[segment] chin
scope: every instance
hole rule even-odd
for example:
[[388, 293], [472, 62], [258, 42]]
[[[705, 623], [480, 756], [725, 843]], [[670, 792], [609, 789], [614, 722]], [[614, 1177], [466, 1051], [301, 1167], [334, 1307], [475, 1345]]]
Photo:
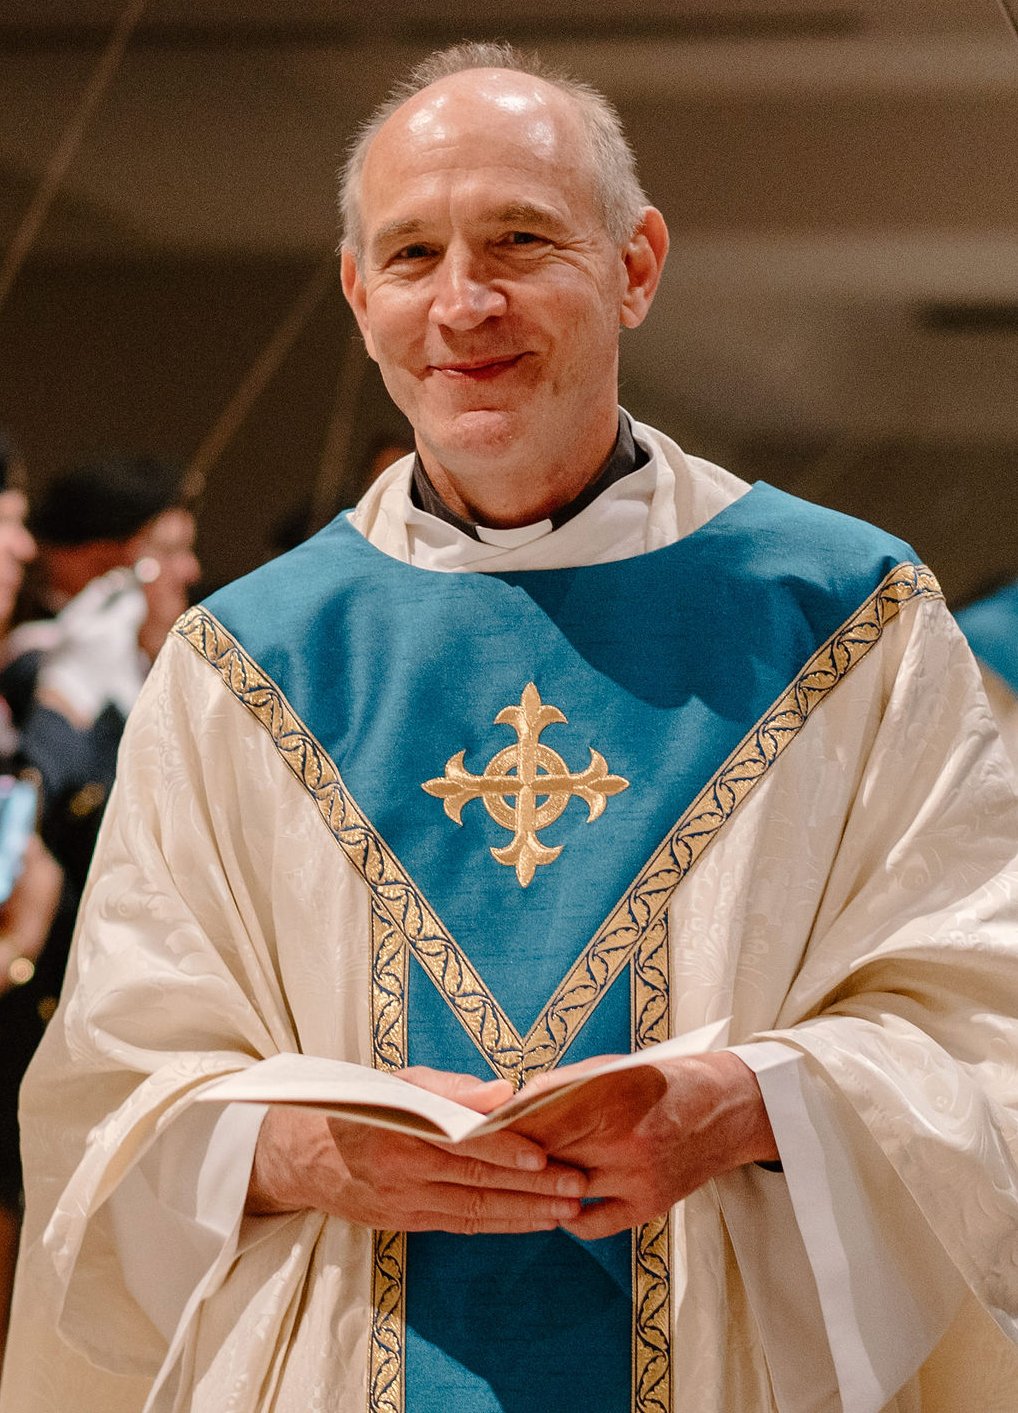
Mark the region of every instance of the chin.
[[521, 413], [514, 410], [483, 409], [458, 413], [444, 425], [434, 443], [437, 451], [441, 447], [447, 448], [449, 453], [493, 455], [509, 451], [519, 442]]

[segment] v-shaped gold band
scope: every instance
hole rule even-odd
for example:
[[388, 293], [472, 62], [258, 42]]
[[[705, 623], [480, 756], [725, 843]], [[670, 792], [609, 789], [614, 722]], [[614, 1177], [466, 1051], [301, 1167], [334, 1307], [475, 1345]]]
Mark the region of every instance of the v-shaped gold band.
[[281, 689], [267, 677], [226, 629], [203, 607], [191, 609], [174, 630], [217, 670], [229, 690], [269, 732], [282, 758], [308, 791], [333, 836], [367, 884], [378, 907], [406, 941], [495, 1074], [513, 1081], [556, 1066], [599, 1000], [632, 957], [642, 938], [662, 915], [675, 888], [829, 694], [878, 642], [886, 625], [912, 598], [940, 596], [936, 579], [925, 566], [903, 564], [892, 570], [865, 603], [816, 651], [787, 688], [730, 754], [653, 854], [569, 970], [525, 1037], [518, 1031], [387, 844], [374, 829], [347, 790], [333, 760], [293, 710]]

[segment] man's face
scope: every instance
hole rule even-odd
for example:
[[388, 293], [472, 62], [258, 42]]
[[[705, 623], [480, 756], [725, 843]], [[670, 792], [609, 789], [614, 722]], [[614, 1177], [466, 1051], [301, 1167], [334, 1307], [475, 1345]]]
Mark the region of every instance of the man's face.
[[628, 284], [625, 260], [604, 229], [575, 109], [567, 96], [539, 80], [500, 70], [462, 73], [436, 83], [405, 104], [384, 126], [369, 149], [361, 189], [362, 256], [344, 252], [344, 286], [372, 357], [377, 361], [390, 394], [412, 424], [428, 472], [443, 468], [460, 486], [471, 477], [527, 466], [536, 477], [569, 462], [581, 447], [617, 422], [617, 336]]
[[25, 566], [35, 558], [37, 551], [35, 541], [25, 525], [28, 506], [24, 493], [16, 489], [0, 491], [0, 627], [5, 626], [11, 616], [23, 580]]

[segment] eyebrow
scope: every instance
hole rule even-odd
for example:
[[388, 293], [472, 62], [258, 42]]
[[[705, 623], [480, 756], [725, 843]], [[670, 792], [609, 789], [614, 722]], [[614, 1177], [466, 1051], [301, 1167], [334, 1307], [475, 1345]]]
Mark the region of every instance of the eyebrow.
[[372, 235], [370, 246], [374, 249], [394, 239], [403, 238], [419, 233], [424, 225], [418, 218], [406, 218], [389, 222], [383, 225]]
[[561, 217], [551, 208], [532, 203], [518, 202], [499, 208], [492, 216], [493, 220], [500, 223], [531, 224], [552, 224], [557, 226], [561, 224]]
[[[529, 225], [534, 224], [560, 226], [561, 218], [550, 208], [527, 202], [516, 202], [496, 209], [483, 216], [482, 220], [495, 224]], [[425, 222], [415, 216], [391, 221], [378, 228], [371, 238], [371, 249], [376, 250], [395, 240], [405, 239], [420, 234], [425, 228]]]

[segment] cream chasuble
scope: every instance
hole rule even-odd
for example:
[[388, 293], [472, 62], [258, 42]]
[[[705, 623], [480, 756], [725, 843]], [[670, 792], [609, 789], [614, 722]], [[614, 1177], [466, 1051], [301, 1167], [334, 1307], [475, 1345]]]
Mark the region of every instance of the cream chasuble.
[[[752, 1167], [706, 1185], [671, 1214], [670, 1404], [679, 1413], [1013, 1411], [1018, 1380], [1018, 1252], [1018, 965], [1018, 830], [1015, 795], [972, 660], [932, 584], [857, 619], [829, 665], [834, 680], [676, 887], [666, 912], [672, 1033], [730, 1016], [726, 1041], [757, 1070], [784, 1162], [784, 1175]], [[316, 1214], [241, 1220], [247, 1172], [260, 1113], [204, 1109], [191, 1099], [208, 1078], [286, 1050], [372, 1063], [372, 897], [269, 731], [184, 635], [169, 641], [130, 721], [121, 771], [90, 882], [64, 999], [26, 1085], [24, 1129], [31, 1188], [13, 1334], [0, 1403], [3, 1413], [222, 1413], [361, 1413], [371, 1405], [373, 1278], [379, 1250], [371, 1233]], [[516, 547], [478, 543], [409, 506], [406, 462], [390, 470], [359, 506], [352, 523], [378, 550], [424, 569], [499, 573], [616, 561], [665, 547], [708, 524], [747, 488], [637, 424], [651, 460], [558, 530]]]
[[1018, 768], [1018, 582], [1012, 582], [993, 593], [966, 606], [958, 612], [957, 620], [980, 664], [985, 690], [1002, 738], [1017, 772]]

